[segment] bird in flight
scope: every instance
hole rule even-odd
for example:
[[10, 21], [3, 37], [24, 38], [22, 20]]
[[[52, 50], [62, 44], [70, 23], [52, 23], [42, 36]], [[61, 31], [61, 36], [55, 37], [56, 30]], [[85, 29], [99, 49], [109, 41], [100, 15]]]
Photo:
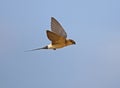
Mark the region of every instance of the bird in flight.
[[51, 49], [55, 50], [61, 48], [71, 45], [76, 44], [74, 40], [70, 39], [67, 39], [67, 34], [59, 22], [53, 17], [51, 17], [51, 31], [47, 30], [46, 29], [46, 33], [48, 38], [51, 42], [50, 44], [44, 47], [30, 50], [27, 51], [31, 51], [43, 49]]

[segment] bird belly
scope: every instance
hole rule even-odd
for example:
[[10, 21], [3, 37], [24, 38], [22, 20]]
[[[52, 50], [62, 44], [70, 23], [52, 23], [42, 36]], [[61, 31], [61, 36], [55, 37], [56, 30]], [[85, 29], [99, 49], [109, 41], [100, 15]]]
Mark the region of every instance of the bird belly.
[[55, 45], [49, 44], [48, 47], [49, 49], [53, 49], [62, 48], [66, 45], [64, 44], [53, 44]]

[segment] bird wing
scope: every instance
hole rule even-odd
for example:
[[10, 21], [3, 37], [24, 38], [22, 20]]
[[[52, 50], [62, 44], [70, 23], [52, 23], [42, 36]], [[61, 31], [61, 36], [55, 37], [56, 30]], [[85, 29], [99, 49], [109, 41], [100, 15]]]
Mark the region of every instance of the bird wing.
[[48, 30], [46, 31], [48, 39], [53, 43], [51, 44], [58, 44], [65, 43], [65, 38], [56, 34], [57, 33], [52, 32]]
[[67, 34], [61, 25], [55, 18], [51, 17], [51, 30], [55, 33], [65, 38], [67, 38]]

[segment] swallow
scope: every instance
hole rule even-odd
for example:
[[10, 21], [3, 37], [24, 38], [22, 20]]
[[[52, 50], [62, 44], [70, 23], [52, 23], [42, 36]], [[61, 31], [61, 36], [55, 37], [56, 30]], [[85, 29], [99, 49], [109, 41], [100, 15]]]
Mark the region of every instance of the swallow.
[[51, 31], [47, 30], [46, 29], [46, 33], [48, 38], [51, 42], [50, 44], [41, 48], [40, 48], [29, 50], [27, 51], [31, 51], [43, 49], [51, 49], [55, 50], [61, 48], [71, 45], [76, 44], [74, 40], [70, 39], [67, 39], [67, 34], [60, 23], [53, 17], [51, 17]]

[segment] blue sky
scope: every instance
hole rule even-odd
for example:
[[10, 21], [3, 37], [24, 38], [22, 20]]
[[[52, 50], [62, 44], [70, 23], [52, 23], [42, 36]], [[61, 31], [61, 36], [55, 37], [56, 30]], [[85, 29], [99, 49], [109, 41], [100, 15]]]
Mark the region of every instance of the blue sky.
[[[0, 0], [0, 13], [1, 11], [0, 18], [0, 88], [120, 88], [120, 28], [120, 1], [118, 0], [59, 0]], [[40, 47], [50, 43], [46, 36], [46, 30], [50, 28], [50, 23], [51, 17], [55, 17], [62, 25], [68, 34], [68, 38], [74, 39], [76, 41], [76, 45], [71, 46], [60, 49], [55, 51], [51, 50], [43, 50], [26, 53], [23, 51]]]

